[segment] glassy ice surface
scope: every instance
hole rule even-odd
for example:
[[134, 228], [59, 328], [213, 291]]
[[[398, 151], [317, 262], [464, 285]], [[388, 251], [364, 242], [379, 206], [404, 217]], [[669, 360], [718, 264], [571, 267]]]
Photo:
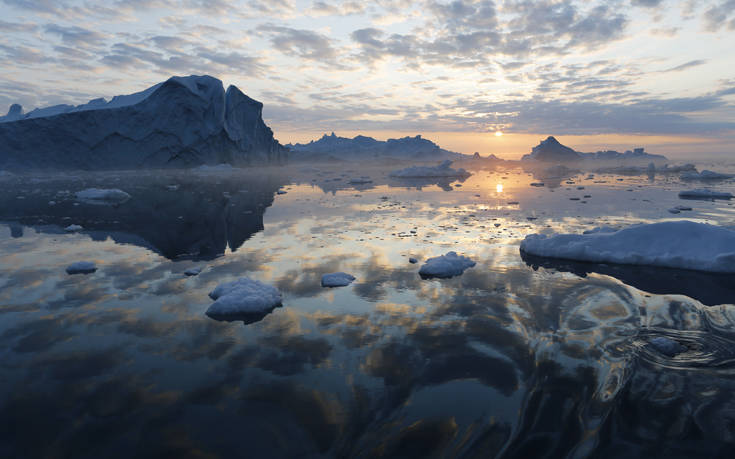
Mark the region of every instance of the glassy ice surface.
[[[236, 171], [72, 174], [60, 176], [13, 176], [0, 178], [0, 414], [1, 457], [143, 457], [169, 454], [177, 457], [388, 456], [551, 457], [568, 456], [724, 456], [735, 446], [735, 329], [735, 276], [666, 269], [578, 263], [521, 256], [518, 245], [525, 235], [538, 232], [581, 232], [596, 227], [681, 219], [733, 226], [735, 212], [729, 200], [681, 200], [677, 193], [693, 186], [672, 176], [582, 174], [556, 179], [533, 176], [521, 170], [474, 170], [468, 179], [396, 179], [388, 176], [396, 167], [318, 166]], [[207, 296], [217, 285], [243, 277], [256, 279], [281, 290], [282, 307], [220, 322], [204, 314], [213, 301]], [[422, 279], [417, 273], [425, 260], [453, 251], [471, 258], [477, 265], [450, 279]], [[125, 202], [100, 204], [77, 200], [75, 193], [86, 188], [119, 189], [131, 195]], [[343, 271], [358, 279], [346, 288], [322, 288], [321, 275]], [[95, 262], [96, 273], [69, 276], [64, 269], [76, 261]], [[719, 191], [735, 192], [735, 180], [710, 185]], [[674, 215], [667, 210], [683, 205], [693, 208]], [[191, 268], [201, 268], [199, 275], [185, 275]]]

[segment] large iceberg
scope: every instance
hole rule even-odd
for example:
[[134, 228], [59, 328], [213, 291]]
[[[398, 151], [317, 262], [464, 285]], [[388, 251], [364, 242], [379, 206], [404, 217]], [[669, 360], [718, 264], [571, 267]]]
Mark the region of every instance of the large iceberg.
[[262, 103], [251, 99], [234, 86], [224, 89], [221, 81], [210, 76], [171, 77], [139, 93], [115, 97], [108, 102], [103, 99], [96, 99], [79, 106], [62, 105], [34, 110], [26, 114], [15, 104], [6, 117], [0, 117], [0, 169], [132, 169], [146, 167], [190, 167], [205, 164], [258, 164], [284, 161], [288, 150], [280, 145], [262, 119]]
[[535, 256], [598, 263], [610, 263], [654, 266], [724, 273], [735, 273], [735, 231], [716, 226], [683, 220], [638, 225], [614, 232], [600, 232], [588, 234], [560, 234], [548, 236], [539, 234], [527, 235], [520, 247], [521, 252]]

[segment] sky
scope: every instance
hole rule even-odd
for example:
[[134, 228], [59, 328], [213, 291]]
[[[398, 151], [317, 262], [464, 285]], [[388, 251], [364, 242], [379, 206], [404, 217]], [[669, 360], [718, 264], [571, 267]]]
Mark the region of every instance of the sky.
[[518, 158], [548, 134], [581, 151], [645, 147], [650, 152], [676, 157], [735, 157], [735, 0], [537, 0], [381, 0], [377, 1], [223, 0], [0, 0], [0, 111], [5, 112], [13, 102], [22, 104], [25, 110], [61, 103], [81, 104], [95, 98], [136, 92], [174, 75], [210, 74], [264, 103], [264, 119], [282, 143], [310, 141], [332, 131], [344, 136], [371, 135], [380, 139], [420, 134], [451, 150]]

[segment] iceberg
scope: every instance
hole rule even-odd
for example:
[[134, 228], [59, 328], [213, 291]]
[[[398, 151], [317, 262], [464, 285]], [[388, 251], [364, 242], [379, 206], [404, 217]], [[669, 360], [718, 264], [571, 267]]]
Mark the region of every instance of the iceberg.
[[356, 278], [349, 274], [342, 272], [336, 272], [334, 273], [324, 274], [321, 279], [321, 283], [322, 287], [339, 287], [346, 286], [352, 283]]
[[594, 153], [586, 153], [578, 152], [573, 149], [562, 144], [554, 136], [550, 136], [531, 149], [531, 153], [524, 155], [520, 160], [526, 162], [539, 162], [574, 163], [578, 165], [580, 160], [626, 162], [667, 161], [665, 156], [647, 153], [643, 148], [636, 148], [631, 151], [629, 150], [622, 153], [612, 150], [602, 151], [598, 151]]
[[711, 225], [683, 220], [637, 225], [613, 232], [600, 232], [585, 234], [558, 234], [554, 235], [530, 234], [522, 242], [520, 248], [522, 253], [540, 257], [571, 260], [595, 263], [608, 263], [653, 266], [723, 273], [735, 273], [735, 231]]
[[115, 97], [109, 102], [96, 99], [80, 106], [62, 105], [22, 113], [22, 108], [12, 107], [8, 115], [0, 118], [0, 143], [3, 147], [0, 157], [0, 169], [126, 169], [176, 167], [192, 167], [225, 163], [240, 165], [280, 162], [286, 159], [287, 149], [280, 145], [262, 119], [263, 104], [248, 97], [233, 85], [224, 90], [221, 80], [209, 76], [174, 77], [138, 93]]
[[389, 174], [390, 177], [405, 178], [419, 178], [442, 177], [450, 177], [465, 178], [470, 176], [472, 174], [463, 169], [455, 169], [451, 168], [452, 160], [445, 160], [435, 167], [421, 166], [416, 166], [394, 171]]
[[729, 199], [734, 198], [732, 194], [728, 192], [719, 192], [707, 189], [695, 189], [693, 190], [687, 190], [679, 192], [678, 195], [680, 198], [689, 199], [704, 199], [708, 200], [721, 199]]
[[448, 158], [454, 159], [464, 157], [461, 154], [443, 149], [433, 142], [418, 135], [413, 137], [406, 137], [398, 139], [389, 139], [385, 141], [380, 141], [371, 137], [359, 135], [351, 139], [338, 136], [333, 132], [329, 135], [325, 134], [318, 140], [303, 144], [287, 144], [291, 152], [291, 158], [298, 161], [329, 160], [345, 160], [349, 161], [366, 160], [373, 160], [380, 157], [384, 158], [426, 160]]
[[475, 266], [477, 264], [469, 258], [458, 254], [454, 250], [443, 255], [427, 259], [420, 269], [418, 274], [423, 278], [448, 278], [461, 275], [467, 269]]
[[731, 178], [735, 177], [735, 175], [729, 174], [720, 173], [708, 170], [703, 170], [700, 172], [694, 171], [689, 171], [684, 173], [679, 177], [683, 180], [722, 180]]
[[216, 301], [207, 309], [206, 314], [214, 318], [238, 317], [244, 314], [255, 314], [269, 311], [282, 304], [282, 298], [280, 292], [275, 288], [259, 281], [246, 278], [241, 278], [237, 280], [218, 285], [208, 296]]

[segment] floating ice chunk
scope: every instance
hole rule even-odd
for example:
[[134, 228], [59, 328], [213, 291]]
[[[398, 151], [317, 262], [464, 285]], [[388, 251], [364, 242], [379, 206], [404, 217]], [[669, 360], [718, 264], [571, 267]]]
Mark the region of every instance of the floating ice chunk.
[[76, 193], [76, 198], [82, 201], [94, 203], [117, 203], [127, 201], [131, 196], [127, 193], [118, 189], [111, 189], [89, 188], [80, 191]]
[[408, 261], [412, 264], [415, 264], [419, 261], [416, 258], [412, 257], [410, 257]]
[[467, 269], [475, 266], [477, 264], [468, 257], [459, 255], [453, 251], [447, 252], [447, 254], [427, 259], [420, 269], [419, 274], [424, 278], [429, 278], [433, 277], [442, 278], [447, 278], [461, 275]]
[[728, 192], [717, 192], [712, 190], [701, 188], [702, 189], [687, 190], [679, 192], [678, 196], [681, 198], [694, 199], [729, 199], [734, 198], [732, 194]]
[[656, 337], [651, 339], [648, 344], [659, 352], [669, 357], [673, 357], [678, 354], [684, 352], [688, 350], [688, 348], [673, 340], [669, 338], [665, 337]]
[[183, 272], [187, 276], [195, 276], [201, 273], [201, 272], [203, 268], [200, 266], [190, 268]]
[[321, 279], [321, 283], [322, 287], [339, 287], [346, 286], [353, 282], [356, 278], [349, 274], [342, 272], [336, 272], [334, 273], [324, 274]]
[[669, 208], [668, 211], [669, 212], [673, 214], [678, 214], [682, 211], [680, 209], [674, 208]]
[[674, 208], [680, 211], [689, 211], [693, 210], [692, 207], [688, 206], [678, 205], [674, 207]]
[[679, 177], [683, 180], [720, 180], [727, 179], [735, 177], [735, 175], [729, 174], [725, 174], [712, 171], [708, 170], [702, 170], [699, 174], [696, 170], [694, 171], [689, 171], [684, 173]]
[[287, 194], [287, 191], [283, 190], [278, 190], [277, 193], [278, 195], [282, 195]]
[[539, 187], [543, 187], [546, 185], [542, 182], [533, 182], [529, 184], [531, 185], [529, 186]]
[[348, 183], [351, 184], [367, 184], [372, 183], [372, 179], [364, 177], [359, 177], [361, 178], [354, 178], [350, 179]]
[[68, 226], [63, 229], [68, 232], [73, 232], [80, 231], [84, 228], [80, 225], [74, 224], [72, 224]]
[[435, 167], [419, 166], [409, 167], [404, 169], [393, 171], [388, 175], [392, 177], [405, 178], [447, 177], [456, 177], [460, 178], [464, 177], [468, 177], [472, 174], [463, 169], [451, 169], [452, 160], [445, 160]]
[[81, 261], [70, 264], [66, 269], [66, 272], [71, 275], [76, 274], [89, 274], [95, 272], [97, 269], [95, 263], [86, 261]]
[[209, 295], [215, 301], [206, 312], [208, 316], [217, 318], [269, 311], [281, 304], [282, 300], [280, 292], [275, 288], [259, 281], [245, 278], [240, 279], [218, 285]]
[[612, 233], [580, 234], [560, 234], [548, 236], [537, 234], [528, 235], [521, 243], [520, 250], [525, 253], [536, 256], [599, 263], [611, 263], [656, 266], [714, 272], [735, 273], [735, 231], [711, 225], [682, 220], [638, 225], [626, 228]]

